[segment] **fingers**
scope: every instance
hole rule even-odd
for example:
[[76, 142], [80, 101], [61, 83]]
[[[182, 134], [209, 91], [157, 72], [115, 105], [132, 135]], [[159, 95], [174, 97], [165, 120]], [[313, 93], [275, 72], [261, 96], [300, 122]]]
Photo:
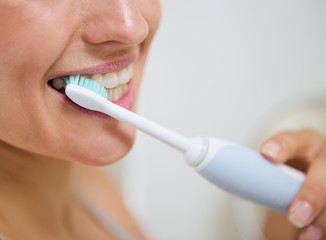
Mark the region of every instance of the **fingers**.
[[281, 163], [295, 159], [299, 159], [305, 162], [311, 162], [314, 158], [319, 152], [325, 141], [323, 137], [315, 131], [311, 130], [305, 130], [298, 132], [286, 132], [278, 134], [267, 140], [262, 144], [261, 148], [261, 152], [263, 156], [276, 163]]
[[301, 229], [301, 239], [306, 240], [316, 240], [325, 239], [326, 235], [326, 142], [325, 138], [316, 132], [309, 130], [299, 131], [301, 132], [292, 133], [288, 132], [279, 134], [269, 139], [262, 144], [261, 151], [264, 156], [275, 163], [292, 162], [304, 164], [307, 171], [306, 179], [299, 192], [293, 201], [289, 209], [289, 219], [294, 226]]
[[305, 182], [294, 200], [291, 205], [289, 211], [289, 219], [296, 227], [301, 228], [307, 226], [313, 222], [324, 211], [326, 203], [326, 152], [321, 152], [323, 153], [319, 154], [312, 164], [311, 164], [307, 173]]
[[323, 240], [326, 235], [326, 212], [324, 211], [312, 224], [306, 227], [301, 231], [300, 236], [300, 240]]

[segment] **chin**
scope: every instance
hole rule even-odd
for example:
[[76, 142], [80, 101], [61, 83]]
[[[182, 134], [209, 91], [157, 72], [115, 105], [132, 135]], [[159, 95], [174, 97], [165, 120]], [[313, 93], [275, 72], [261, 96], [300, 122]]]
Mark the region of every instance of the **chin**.
[[90, 143], [83, 144], [79, 146], [79, 149], [74, 149], [72, 153], [73, 155], [69, 158], [72, 160], [84, 164], [92, 166], [105, 166], [111, 164], [120, 160], [132, 149], [135, 139], [135, 129], [130, 129], [133, 131], [125, 131], [110, 137], [109, 138], [105, 137], [98, 137]]

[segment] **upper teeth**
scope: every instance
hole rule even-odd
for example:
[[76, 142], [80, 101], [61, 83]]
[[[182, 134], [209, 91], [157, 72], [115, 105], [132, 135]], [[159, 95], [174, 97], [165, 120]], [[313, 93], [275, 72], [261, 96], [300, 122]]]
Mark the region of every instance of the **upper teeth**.
[[133, 74], [133, 65], [131, 64], [126, 68], [125, 68], [118, 72], [114, 72], [108, 73], [104, 75], [100, 74], [95, 74], [91, 76], [91, 79], [95, 80], [97, 83], [106, 88], [114, 88], [120, 85], [122, 85], [126, 83], [132, 78]]
[[[133, 75], [133, 66], [131, 63], [128, 67], [123, 69], [118, 72], [113, 72], [105, 74], [96, 74], [88, 76], [86, 77], [95, 81], [102, 86], [106, 88], [112, 89], [125, 84], [129, 82]], [[56, 78], [52, 80], [52, 86], [56, 89], [58, 90], [66, 87], [66, 82], [61, 78]]]

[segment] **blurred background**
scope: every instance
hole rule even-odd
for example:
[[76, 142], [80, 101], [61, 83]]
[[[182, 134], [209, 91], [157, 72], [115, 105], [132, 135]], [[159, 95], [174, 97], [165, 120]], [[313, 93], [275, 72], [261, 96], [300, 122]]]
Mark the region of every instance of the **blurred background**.
[[[144, 116], [187, 136], [208, 135], [230, 140], [256, 149], [265, 138], [279, 131], [313, 127], [326, 134], [326, 2], [322, 0], [317, 1], [291, 0], [162, 0], [162, 21], [150, 54], [138, 104], [139, 113]], [[109, 167], [109, 171], [115, 176], [128, 206], [143, 227], [154, 240], [211, 240], [216, 239], [239, 240], [243, 239], [254, 240], [265, 239], [260, 230], [264, 220], [264, 209], [230, 195], [208, 183], [187, 166], [179, 152], [139, 132], [136, 143], [130, 154], [122, 161]]]

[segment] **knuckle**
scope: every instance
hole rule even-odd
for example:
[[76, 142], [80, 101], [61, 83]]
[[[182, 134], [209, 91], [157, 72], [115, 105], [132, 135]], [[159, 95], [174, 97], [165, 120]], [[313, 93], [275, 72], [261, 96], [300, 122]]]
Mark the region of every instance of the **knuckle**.
[[326, 160], [326, 141], [324, 141], [321, 147], [319, 152], [319, 156], [317, 156], [321, 159], [319, 160]]
[[320, 240], [325, 238], [323, 238], [325, 235], [325, 231], [323, 231], [323, 229], [318, 226], [317, 226], [314, 224], [312, 224], [303, 229], [300, 233], [300, 239], [320, 239]]
[[326, 213], [325, 208], [322, 213], [317, 217], [313, 224], [315, 226], [322, 231], [324, 236], [326, 236]]
[[300, 130], [299, 133], [300, 134], [304, 136], [317, 137], [322, 138], [322, 136], [319, 131], [315, 130], [317, 129], [310, 128], [307, 128]]
[[309, 181], [311, 182], [306, 182], [304, 187], [304, 191], [302, 194], [302, 198], [303, 198], [310, 203], [315, 211], [317, 211], [324, 207], [326, 204], [326, 185], [319, 182], [313, 182]]

